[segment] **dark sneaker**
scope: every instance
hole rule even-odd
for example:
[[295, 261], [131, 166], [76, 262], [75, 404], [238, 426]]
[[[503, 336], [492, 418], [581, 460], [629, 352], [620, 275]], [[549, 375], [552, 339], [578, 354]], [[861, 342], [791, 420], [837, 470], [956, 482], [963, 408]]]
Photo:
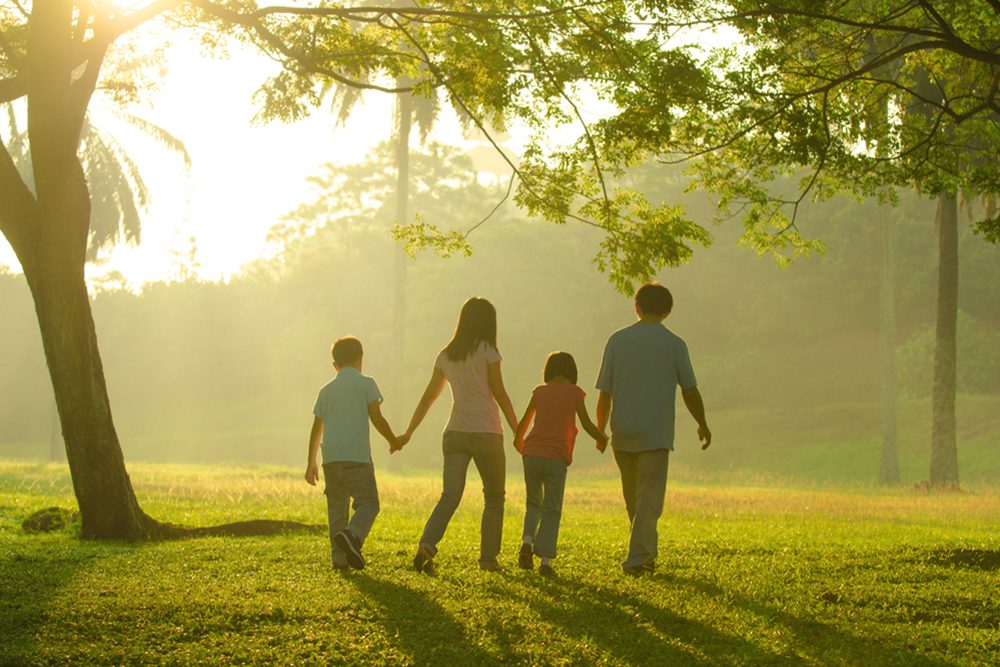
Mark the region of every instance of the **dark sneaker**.
[[533, 561], [532, 544], [522, 544], [519, 551], [518, 558], [518, 566], [522, 569], [529, 570], [533, 570]]
[[503, 572], [506, 568], [496, 561], [480, 561], [479, 564], [480, 569], [485, 571], [492, 572]]
[[414, 569], [418, 572], [430, 575], [435, 574], [435, 567], [433, 561], [433, 556], [427, 548], [421, 545], [418, 548], [416, 555], [414, 556], [413, 563]]
[[648, 571], [644, 565], [638, 565], [640, 566], [627, 567], [623, 567], [622, 570], [625, 575], [636, 577], [640, 577], [641, 576]]
[[548, 564], [544, 563], [539, 566], [539, 574], [545, 577], [551, 578], [556, 576], [554, 569]]
[[347, 563], [343, 564], [336, 563], [332, 564], [333, 570], [339, 572], [346, 572], [350, 570], [350, 567]]
[[337, 545], [345, 554], [349, 565], [355, 569], [360, 570], [365, 568], [365, 561], [361, 553], [361, 543], [358, 537], [354, 533], [349, 530], [344, 530], [335, 534], [334, 540]]

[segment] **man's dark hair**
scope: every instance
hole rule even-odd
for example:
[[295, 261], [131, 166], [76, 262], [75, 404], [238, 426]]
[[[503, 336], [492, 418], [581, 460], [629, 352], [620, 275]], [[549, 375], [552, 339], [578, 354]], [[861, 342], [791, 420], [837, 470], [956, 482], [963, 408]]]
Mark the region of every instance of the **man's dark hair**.
[[673, 304], [673, 299], [671, 294], [667, 288], [657, 282], [653, 282], [642, 285], [635, 294], [635, 303], [640, 311], [645, 314], [656, 316], [666, 316], [671, 312]]
[[331, 350], [334, 362], [341, 367], [352, 365], [363, 358], [363, 349], [360, 340], [352, 336], [345, 336], [335, 341], [332, 346]]
[[549, 382], [557, 376], [563, 376], [571, 382], [576, 385], [578, 377], [578, 370], [574, 359], [572, 355], [566, 352], [557, 351], [550, 354], [547, 359], [543, 373], [544, 381]]

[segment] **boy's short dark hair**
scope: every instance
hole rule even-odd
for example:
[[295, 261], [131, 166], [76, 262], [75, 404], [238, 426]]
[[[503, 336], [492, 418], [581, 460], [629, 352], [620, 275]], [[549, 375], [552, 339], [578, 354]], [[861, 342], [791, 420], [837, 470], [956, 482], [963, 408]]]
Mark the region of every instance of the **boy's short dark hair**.
[[576, 384], [578, 377], [578, 370], [574, 359], [572, 355], [566, 352], [557, 351], [550, 354], [547, 359], [543, 374], [544, 381], [549, 382], [557, 376], [562, 376], [568, 379], [571, 383]]
[[331, 349], [333, 360], [337, 365], [342, 367], [352, 365], [363, 358], [363, 349], [360, 340], [352, 336], [346, 336], [336, 340], [333, 344]]
[[636, 306], [643, 313], [656, 316], [666, 316], [671, 312], [673, 304], [673, 299], [671, 294], [666, 287], [657, 282], [652, 282], [643, 285], [639, 288], [634, 297]]

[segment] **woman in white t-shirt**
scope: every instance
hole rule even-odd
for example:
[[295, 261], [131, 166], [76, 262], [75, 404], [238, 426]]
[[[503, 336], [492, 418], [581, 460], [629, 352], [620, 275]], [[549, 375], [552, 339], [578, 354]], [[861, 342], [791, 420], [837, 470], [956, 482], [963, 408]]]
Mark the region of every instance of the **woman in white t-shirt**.
[[481, 525], [480, 568], [490, 571], [502, 569], [496, 559], [500, 551], [505, 493], [505, 462], [501, 410], [512, 432], [516, 431], [517, 419], [503, 383], [500, 367], [502, 358], [497, 348], [496, 310], [490, 302], [480, 297], [472, 297], [463, 305], [453, 338], [437, 357], [430, 380], [414, 412], [403, 439], [408, 441], [446, 385], [450, 385], [453, 399], [451, 414], [443, 435], [443, 492], [426, 524], [413, 563], [418, 572], [433, 573], [437, 546], [462, 498], [469, 462], [474, 461], [482, 481], [485, 502]]

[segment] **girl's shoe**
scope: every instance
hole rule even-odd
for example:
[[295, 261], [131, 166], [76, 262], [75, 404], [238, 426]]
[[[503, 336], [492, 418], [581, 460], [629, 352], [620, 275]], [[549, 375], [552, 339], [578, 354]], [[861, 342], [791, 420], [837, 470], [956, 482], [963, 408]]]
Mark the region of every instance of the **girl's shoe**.
[[521, 545], [518, 556], [518, 566], [522, 569], [529, 570], [533, 570], [533, 560], [532, 545], [526, 543]]
[[435, 574], [435, 567], [433, 561], [433, 556], [427, 548], [422, 545], [420, 545], [413, 559], [413, 563], [414, 569], [418, 572], [430, 575]]

